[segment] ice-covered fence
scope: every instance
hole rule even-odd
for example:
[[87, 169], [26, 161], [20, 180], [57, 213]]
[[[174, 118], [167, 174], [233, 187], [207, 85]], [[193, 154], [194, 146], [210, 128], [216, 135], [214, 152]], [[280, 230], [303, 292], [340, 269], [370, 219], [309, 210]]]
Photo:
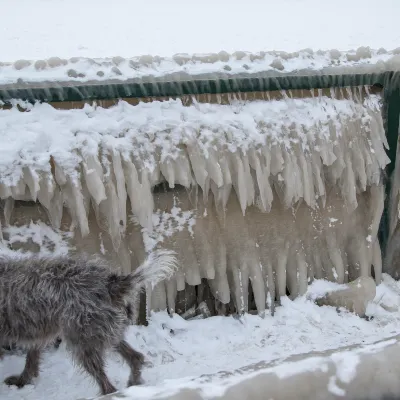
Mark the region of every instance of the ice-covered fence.
[[[175, 310], [177, 293], [207, 280], [214, 298], [224, 305], [232, 301], [239, 313], [255, 307], [261, 315], [271, 301], [289, 291], [292, 298], [305, 292], [308, 283], [315, 277], [345, 282], [361, 275], [370, 275], [373, 264], [375, 277], [379, 282], [382, 264], [380, 247], [377, 235], [384, 199], [382, 173], [389, 160], [384, 150], [387, 145], [380, 108], [380, 96], [367, 95], [367, 89], [355, 88], [304, 98], [295, 98], [288, 92], [279, 100], [247, 101], [231, 98], [228, 104], [205, 104], [194, 101], [187, 107], [179, 100], [144, 103], [133, 106], [123, 101], [109, 109], [86, 105], [82, 110], [58, 110], [47, 104], [18, 104], [28, 109], [22, 113], [16, 108], [0, 111], [0, 132], [3, 145], [0, 150], [0, 196], [4, 201], [4, 226], [29, 222], [23, 201], [34, 201], [54, 228], [76, 232], [71, 245], [83, 250], [101, 253], [116, 260], [126, 270], [134, 269], [147, 253], [159, 245], [177, 250], [181, 268], [173, 279], [154, 288], [148, 302], [148, 308]], [[21, 212], [12, 211], [15, 200]], [[169, 190], [159, 190], [164, 181]]]

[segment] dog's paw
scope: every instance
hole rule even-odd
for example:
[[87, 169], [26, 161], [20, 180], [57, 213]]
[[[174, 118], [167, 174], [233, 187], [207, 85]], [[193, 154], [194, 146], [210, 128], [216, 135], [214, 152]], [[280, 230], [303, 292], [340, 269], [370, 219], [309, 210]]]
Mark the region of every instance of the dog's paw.
[[19, 388], [23, 388], [26, 385], [30, 383], [31, 382], [28, 382], [19, 375], [13, 375], [15, 376], [10, 376], [5, 379], [4, 382], [6, 384], [9, 386], [15, 386]]
[[129, 381], [128, 379], [127, 387], [142, 385], [144, 382], [144, 381], [141, 376], [130, 376]]

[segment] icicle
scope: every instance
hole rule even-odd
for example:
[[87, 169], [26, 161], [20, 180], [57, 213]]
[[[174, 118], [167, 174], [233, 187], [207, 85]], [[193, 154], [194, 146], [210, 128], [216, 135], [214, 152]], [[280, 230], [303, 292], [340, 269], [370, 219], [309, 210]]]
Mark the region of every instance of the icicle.
[[283, 169], [285, 161], [282, 155], [282, 151], [279, 145], [273, 145], [271, 149], [271, 165], [270, 170], [272, 175], [274, 175], [274, 176], [283, 171]]
[[183, 256], [178, 257], [182, 265], [185, 265], [185, 281], [190, 285], [195, 286], [201, 284], [201, 278], [199, 266], [196, 258], [193, 249], [186, 249], [184, 250], [186, 257], [181, 257]]
[[[268, 259], [267, 266], [267, 284], [269, 295], [269, 300], [267, 297], [266, 300], [267, 302], [269, 307], [271, 316], [274, 316], [275, 310], [275, 301], [276, 295], [275, 284], [274, 273], [271, 261], [269, 260]], [[269, 302], [270, 299], [270, 304]]]
[[177, 287], [176, 280], [173, 276], [172, 278], [167, 280], [165, 284], [166, 284], [166, 294], [167, 300], [168, 310], [171, 315], [176, 312], [175, 311], [175, 301], [177, 294]]
[[94, 201], [98, 206], [106, 197], [105, 188], [103, 182], [103, 172], [102, 167], [97, 157], [93, 156], [89, 156], [86, 160], [87, 161], [82, 163], [83, 167], [83, 171], [85, 179], [86, 185]]
[[215, 260], [215, 276], [214, 280], [210, 280], [210, 285], [213, 291], [213, 294], [217, 300], [224, 304], [228, 304], [230, 301], [230, 293], [228, 279], [226, 271], [227, 271], [227, 262], [226, 247], [223, 241], [219, 235], [214, 248]]
[[361, 233], [357, 233], [355, 238], [351, 241], [349, 243], [347, 252], [350, 256], [353, 264], [359, 267], [359, 276], [362, 277], [371, 276], [371, 261], [370, 256], [369, 258], [370, 253], [367, 248], [367, 241], [365, 237]]
[[375, 240], [372, 251], [372, 263], [374, 267], [374, 272], [376, 285], [379, 285], [382, 281], [382, 257], [380, 245], [378, 240]]
[[4, 183], [0, 183], [0, 197], [1, 199], [5, 199], [11, 196], [12, 196], [12, 192], [10, 187], [5, 185]]
[[215, 279], [215, 273], [213, 255], [211, 247], [211, 244], [208, 239], [206, 230], [199, 229], [201, 223], [199, 217], [196, 221], [196, 226], [194, 232], [194, 245], [198, 263], [200, 267], [201, 273], [201, 278], [211, 279]]
[[167, 160], [165, 161], [160, 163], [160, 168], [161, 172], [168, 183], [169, 184], [169, 188], [174, 188], [175, 186], [175, 172], [174, 167], [171, 160]]
[[206, 161], [208, 176], [214, 181], [218, 188], [222, 187], [224, 183], [224, 178], [222, 170], [220, 164], [219, 165], [217, 154], [215, 150], [211, 149], [210, 149], [209, 153], [209, 157], [206, 160]]
[[[234, 302], [238, 313], [242, 314], [248, 311], [248, 280], [246, 283], [238, 264], [234, 261], [230, 254], [228, 256], [228, 266], [230, 286], [231, 292], [233, 295]], [[249, 278], [247, 273], [247, 279]], [[244, 296], [247, 294], [247, 297]]]
[[294, 170], [294, 165], [293, 167], [291, 156], [286, 151], [284, 154], [285, 166], [283, 172], [283, 178], [285, 185], [284, 198], [283, 203], [284, 201], [284, 208], [288, 208], [294, 203], [297, 189], [296, 176]]
[[310, 164], [312, 167], [314, 171], [312, 175], [313, 175], [314, 182], [314, 186], [316, 189], [319, 196], [320, 197], [326, 196], [325, 195], [325, 186], [323, 180], [321, 166], [321, 159], [318, 153], [314, 152], [312, 154], [312, 159]]
[[164, 310], [167, 308], [167, 297], [165, 284], [164, 282], [160, 282], [152, 289], [151, 298], [151, 310], [155, 311], [159, 311]]
[[174, 174], [176, 183], [188, 188], [192, 185], [192, 176], [190, 163], [185, 153], [180, 152], [179, 156], [173, 161]]
[[[155, 167], [153, 167], [151, 171], [147, 170], [148, 176], [149, 181], [151, 186], [155, 186], [159, 184], [165, 180], [162, 178], [160, 168], [158, 163]], [[129, 158], [129, 156], [125, 157], [128, 158]]]
[[309, 173], [309, 169], [311, 170], [304, 156], [304, 154], [300, 149], [297, 153], [301, 175], [302, 175], [303, 189], [303, 197], [307, 205], [314, 209], [315, 206], [315, 197], [312, 177]]
[[339, 142], [334, 148], [333, 150], [336, 157], [336, 159], [332, 164], [329, 173], [332, 178], [332, 183], [336, 184], [336, 183], [341, 177], [346, 167], [346, 164], [344, 160], [344, 154], [345, 150]]
[[345, 157], [346, 168], [344, 178], [343, 176], [344, 181], [342, 185], [342, 194], [345, 199], [348, 210], [350, 212], [354, 211], [357, 208], [356, 187], [354, 174], [349, 154], [346, 154]]
[[63, 186], [67, 184], [67, 177], [64, 173], [62, 169], [54, 159], [54, 169], [55, 179], [59, 186]]
[[10, 197], [6, 199], [4, 207], [4, 213], [5, 225], [8, 226], [10, 225], [11, 216], [13, 211], [15, 202], [13, 198]]
[[384, 207], [385, 193], [385, 189], [383, 185], [377, 186], [370, 186], [370, 194], [371, 198], [370, 203], [370, 215], [372, 215], [372, 219], [370, 229], [370, 233], [373, 241], [377, 236], [378, 232], [381, 218], [383, 213]]
[[244, 216], [245, 214], [247, 203], [247, 187], [245, 179], [245, 172], [242, 160], [237, 153], [233, 153], [230, 157], [231, 167], [232, 173], [233, 171], [232, 178], [232, 182], [239, 200], [241, 209]]
[[186, 285], [185, 280], [185, 274], [183, 269], [181, 267], [176, 273], [176, 279], [177, 291], [181, 291], [185, 290]]
[[38, 192], [40, 187], [39, 184], [39, 177], [37, 173], [30, 167], [24, 167], [23, 169], [23, 173], [24, 181], [27, 185], [29, 189], [31, 195], [32, 201], [36, 202]]
[[326, 239], [327, 243], [329, 257], [332, 263], [335, 270], [334, 274], [333, 274], [337, 282], [341, 284], [344, 283], [345, 270], [341, 254], [336, 238], [335, 234], [332, 230], [328, 230], [326, 235]]
[[335, 162], [337, 158], [334, 152], [333, 144], [329, 141], [322, 141], [321, 139], [317, 139], [317, 144], [319, 148], [320, 154], [321, 157], [324, 165], [329, 166], [330, 166]]
[[358, 140], [352, 145], [350, 151], [351, 149], [352, 160], [354, 167], [355, 175], [359, 182], [359, 186], [361, 191], [365, 191], [367, 186], [367, 175], [365, 167], [366, 165], [361, 148], [366, 146], [362, 140]]
[[224, 209], [227, 203], [231, 192], [232, 184], [232, 177], [230, 172], [229, 165], [227, 158], [225, 155], [221, 155], [220, 161], [221, 171], [222, 169], [223, 179], [224, 182], [223, 187], [220, 189], [220, 193], [217, 200], [217, 197], [215, 202], [223, 204], [222, 205]]
[[[305, 256], [302, 250], [299, 248], [296, 255], [297, 266], [298, 278], [298, 295], [300, 296], [304, 295], [307, 291], [308, 285], [307, 275], [308, 271], [308, 265], [305, 259]], [[299, 246], [300, 248], [300, 243]]]
[[375, 118], [371, 117], [371, 127], [370, 125], [371, 132], [370, 137], [372, 144], [373, 148], [371, 148], [371, 151], [374, 152], [374, 157], [378, 160], [379, 166], [383, 169], [386, 165], [390, 163], [390, 160], [386, 153], [384, 149], [384, 144], [388, 148], [386, 139], [384, 139], [384, 143], [382, 143], [382, 136], [386, 136], [381, 131], [382, 127], [377, 126]]
[[268, 276], [268, 265], [263, 266], [263, 270], [261, 270], [261, 266], [258, 257], [256, 257], [255, 251], [252, 251], [246, 259], [245, 262], [247, 263], [250, 282], [253, 290], [254, 298], [256, 304], [257, 310], [259, 315], [263, 316], [265, 312], [266, 300], [266, 293], [265, 288], [269, 287], [268, 280], [272, 278], [273, 282], [273, 277]]
[[82, 237], [86, 237], [89, 233], [89, 229], [87, 216], [84, 204], [84, 201], [82, 193], [82, 188], [79, 180], [77, 179], [73, 180], [69, 177], [66, 184], [67, 190], [62, 190], [67, 196], [67, 202], [72, 213], [76, 219], [78, 223]]
[[299, 274], [297, 260], [297, 252], [298, 252], [295, 245], [290, 249], [289, 254], [290, 254], [287, 260], [286, 278], [287, 284], [288, 289], [290, 293], [290, 298], [292, 299], [296, 298], [299, 294]]
[[282, 247], [278, 251], [276, 264], [276, 268], [277, 284], [279, 297], [286, 296], [287, 276], [287, 262], [288, 258], [289, 248], [290, 247], [289, 242], [285, 242]]
[[244, 179], [246, 186], [246, 192], [247, 206], [250, 206], [254, 204], [255, 194], [255, 190], [254, 185], [253, 178], [250, 171], [249, 161], [247, 156], [243, 156], [242, 161], [243, 163], [243, 167]]
[[87, 218], [89, 218], [89, 214], [91, 209], [91, 196], [89, 191], [87, 187], [87, 185], [81, 185], [82, 195], [83, 203]]
[[127, 189], [130, 200], [132, 212], [138, 219], [141, 226], [151, 231], [152, 229], [152, 215], [154, 207], [154, 202], [152, 194], [150, 190], [150, 184], [147, 173], [142, 172], [142, 185], [139, 181], [137, 170], [134, 164], [128, 157], [123, 157], [123, 167]]
[[22, 177], [17, 183], [16, 185], [11, 187], [12, 197], [16, 200], [27, 200], [25, 193], [26, 193], [26, 185]]
[[323, 279], [323, 272], [321, 258], [320, 254], [316, 251], [313, 255], [314, 263], [314, 277], [317, 279]]
[[54, 191], [54, 195], [52, 197], [50, 201], [49, 207], [47, 209], [48, 216], [51, 223], [54, 229], [59, 229], [61, 225], [61, 223], [63, 212], [63, 196], [61, 191], [57, 186]]
[[197, 183], [201, 188], [204, 193], [206, 188], [205, 189], [206, 180], [208, 176], [207, 168], [205, 159], [194, 146], [189, 146], [188, 144], [187, 148], [189, 157], [191, 164]]
[[267, 199], [268, 194], [267, 193], [266, 187], [268, 184], [272, 196], [272, 191], [268, 181], [269, 177], [264, 175], [262, 170], [260, 161], [254, 149], [249, 149], [249, 162], [251, 167], [256, 171], [256, 175], [259, 192], [263, 211], [269, 212], [272, 204], [268, 202], [269, 198]]
[[53, 176], [50, 171], [49, 173], [43, 173], [41, 174], [40, 183], [40, 188], [37, 194], [37, 197], [39, 201], [46, 209], [50, 208], [51, 201], [54, 195], [56, 184]]
[[119, 217], [122, 224], [119, 229], [123, 232], [125, 232], [127, 223], [127, 209], [126, 211], [127, 194], [125, 185], [125, 181], [123, 169], [121, 159], [120, 153], [114, 149], [111, 154], [112, 155], [113, 169], [116, 181], [116, 189], [118, 200]]
[[114, 250], [118, 252], [121, 242], [121, 233], [122, 229], [121, 222], [122, 221], [120, 213], [119, 201], [117, 193], [114, 183], [110, 175], [107, 179], [105, 185], [106, 195], [107, 199], [100, 203], [99, 208], [100, 213], [105, 216], [107, 223], [107, 230], [111, 238]]
[[143, 169], [140, 174], [141, 180], [141, 192], [140, 196], [141, 196], [142, 207], [145, 208], [144, 219], [143, 216], [144, 227], [152, 227], [152, 214], [154, 206], [154, 201], [151, 189], [151, 186], [147, 170]]

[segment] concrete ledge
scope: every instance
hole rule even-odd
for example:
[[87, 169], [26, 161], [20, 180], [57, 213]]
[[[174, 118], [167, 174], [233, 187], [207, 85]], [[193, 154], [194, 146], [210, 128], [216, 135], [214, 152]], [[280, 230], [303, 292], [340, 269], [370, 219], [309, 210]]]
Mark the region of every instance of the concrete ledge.
[[241, 400], [245, 399], [260, 400], [272, 399], [277, 400], [307, 400], [317, 399], [325, 400], [342, 399], [379, 400], [400, 399], [400, 335], [368, 345], [348, 347], [333, 351], [296, 356], [279, 363], [272, 364], [256, 363], [232, 372], [224, 372], [211, 376], [203, 376], [193, 379], [187, 379], [167, 381], [158, 386], [148, 386], [134, 387], [127, 389], [123, 392], [101, 397], [100, 400], [134, 399], [193, 400], [208, 399], [231, 400]]

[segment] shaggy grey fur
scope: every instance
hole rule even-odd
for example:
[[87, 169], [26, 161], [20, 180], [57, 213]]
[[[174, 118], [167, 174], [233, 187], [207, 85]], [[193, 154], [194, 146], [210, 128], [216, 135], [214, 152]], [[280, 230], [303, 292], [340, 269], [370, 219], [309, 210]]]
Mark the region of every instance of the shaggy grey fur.
[[114, 272], [104, 261], [81, 258], [61, 257], [20, 256], [16, 257], [0, 256], [0, 344], [16, 343], [28, 347], [25, 367], [21, 375], [11, 376], [4, 381], [8, 384], [22, 387], [38, 376], [40, 358], [43, 348], [58, 337], [63, 339], [77, 364], [84, 368], [99, 384], [102, 395], [117, 391], [107, 377], [104, 368], [104, 357], [106, 350], [113, 349], [119, 353], [129, 365], [131, 371], [128, 386], [141, 383], [141, 369], [144, 359], [143, 355], [131, 348], [127, 342], [123, 340], [126, 328], [132, 321], [132, 308], [137, 300], [139, 291], [148, 283], [154, 284], [172, 274], [176, 267], [176, 260], [171, 251], [159, 251], [154, 253], [133, 274], [121, 275]]

